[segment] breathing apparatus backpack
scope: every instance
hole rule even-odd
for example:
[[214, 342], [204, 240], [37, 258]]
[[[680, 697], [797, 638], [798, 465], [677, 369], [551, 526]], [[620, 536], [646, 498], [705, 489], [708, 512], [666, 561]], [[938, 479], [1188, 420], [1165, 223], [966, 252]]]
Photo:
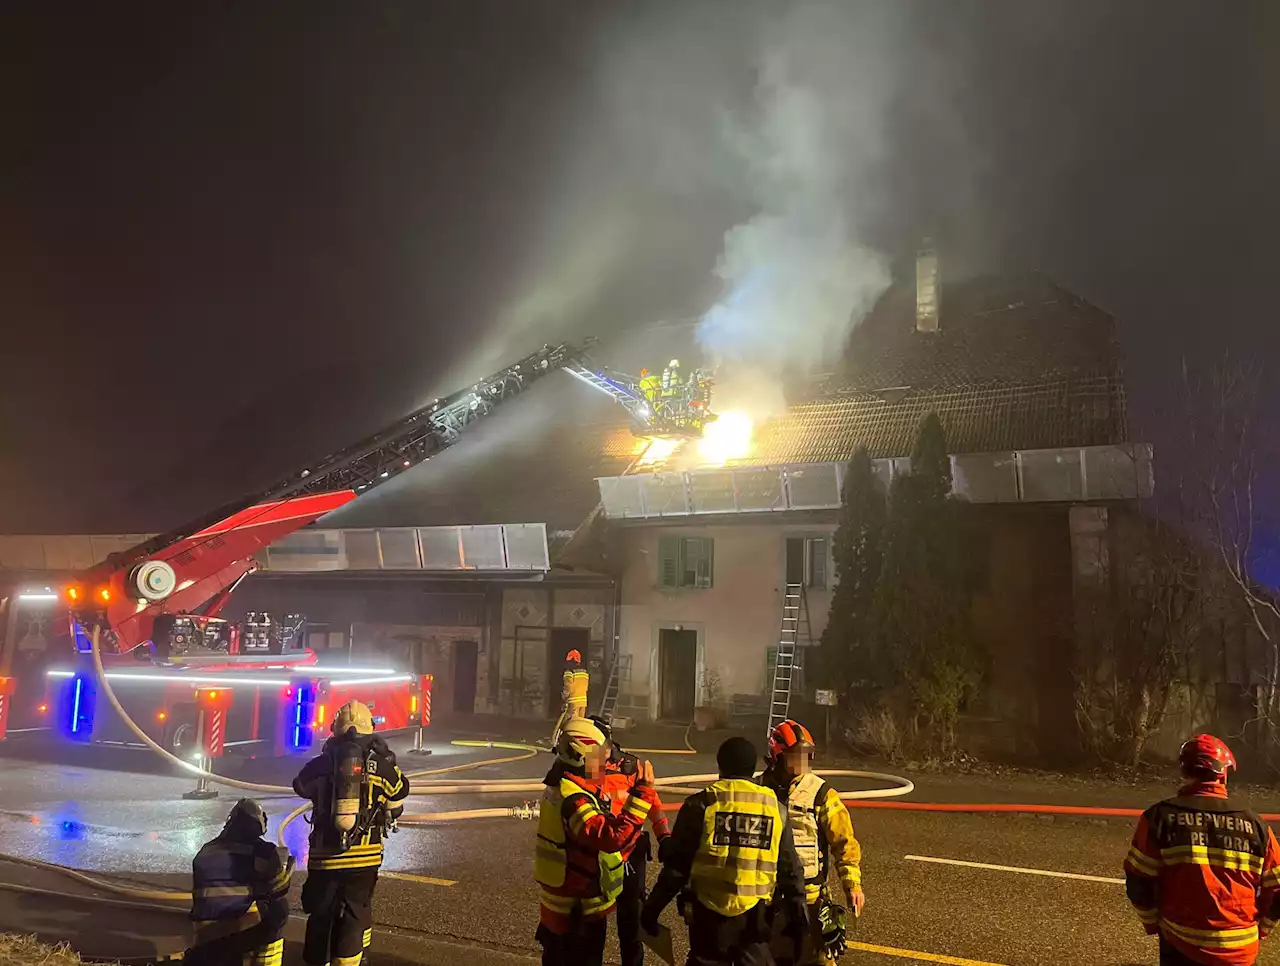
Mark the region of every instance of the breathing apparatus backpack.
[[332, 790], [329, 817], [338, 835], [341, 850], [345, 851], [364, 834], [370, 824], [362, 813], [363, 792], [366, 781], [366, 751], [354, 738], [348, 738], [331, 744], [328, 750], [333, 766]]

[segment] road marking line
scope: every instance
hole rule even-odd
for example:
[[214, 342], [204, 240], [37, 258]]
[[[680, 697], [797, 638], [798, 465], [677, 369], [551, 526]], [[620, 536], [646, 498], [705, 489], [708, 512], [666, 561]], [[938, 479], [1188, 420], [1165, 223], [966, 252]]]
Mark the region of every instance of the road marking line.
[[382, 877], [410, 881], [425, 884], [449, 887], [456, 885], [458, 881], [405, 873], [385, 872], [381, 872]]
[[1000, 865], [933, 857], [913, 855], [905, 855], [904, 860], [929, 863], [953, 865], [957, 866], [1044, 876], [1125, 885], [1124, 879], [1083, 874]]
[[846, 941], [846, 949], [856, 950], [905, 959], [944, 964], [948, 966], [1001, 966], [1001, 964], [955, 957], [893, 947], [882, 946], [852, 941]]

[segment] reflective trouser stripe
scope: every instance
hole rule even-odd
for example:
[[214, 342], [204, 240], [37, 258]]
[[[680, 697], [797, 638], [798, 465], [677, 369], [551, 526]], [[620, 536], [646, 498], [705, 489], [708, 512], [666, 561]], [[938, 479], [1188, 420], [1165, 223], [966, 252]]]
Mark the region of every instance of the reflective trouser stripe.
[[249, 966], [281, 966], [283, 953], [284, 941], [280, 939], [266, 945], [250, 954], [248, 958]]

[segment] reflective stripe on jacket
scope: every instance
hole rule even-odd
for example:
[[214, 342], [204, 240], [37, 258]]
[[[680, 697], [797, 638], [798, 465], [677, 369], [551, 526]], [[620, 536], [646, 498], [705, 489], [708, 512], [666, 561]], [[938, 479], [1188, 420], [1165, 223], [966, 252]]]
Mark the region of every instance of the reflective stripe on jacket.
[[312, 828], [309, 839], [308, 870], [344, 870], [380, 867], [383, 855], [383, 830], [381, 821], [371, 821], [380, 807], [397, 814], [410, 789], [409, 781], [398, 767], [394, 755], [380, 738], [375, 735], [355, 738], [364, 750], [363, 778], [357, 824], [365, 830], [344, 846], [344, 838], [334, 823], [331, 800], [334, 777], [334, 762], [329, 750], [336, 740], [326, 741], [325, 752], [308, 762], [294, 781], [294, 790], [300, 796], [313, 801]]
[[787, 795], [786, 804], [797, 852], [803, 864], [806, 887], [806, 899], [810, 904], [816, 901], [828, 877], [828, 863], [833, 857], [841, 885], [850, 892], [860, 885], [861, 848], [855, 836], [848, 809], [840, 799], [839, 793], [814, 772], [807, 772], [791, 781]]
[[785, 822], [774, 792], [749, 779], [722, 779], [707, 787], [708, 799], [703, 818], [702, 840], [690, 866], [690, 883], [695, 896], [707, 908], [723, 916], [732, 917], [747, 912], [761, 902], [770, 902], [775, 888], [781, 838]]
[[630, 795], [617, 816], [605, 810], [585, 780], [568, 774], [552, 772], [541, 801], [535, 848], [535, 879], [541, 886], [542, 922], [554, 931], [564, 932], [575, 908], [585, 918], [604, 915], [612, 908], [622, 887], [623, 869], [622, 850], [631, 848], [640, 834], [651, 808], [645, 792]]
[[1220, 783], [1190, 785], [1177, 797], [1159, 803], [1146, 810], [1139, 820], [1125, 864], [1127, 895], [1146, 931], [1158, 934], [1195, 962], [1225, 966], [1246, 966], [1256, 960], [1260, 930], [1265, 935], [1280, 917], [1280, 847], [1270, 829], [1256, 814], [1230, 804]]
[[203, 845], [192, 864], [193, 879], [191, 919], [195, 921], [196, 942], [200, 943], [248, 929], [262, 921], [259, 905], [284, 900], [289, 891], [291, 870], [275, 847], [260, 838], [248, 841], [220, 836]]
[[562, 699], [572, 712], [572, 717], [583, 717], [587, 706], [589, 686], [589, 672], [582, 669], [573, 669], [564, 671], [562, 685]]
[[[613, 815], [620, 815], [639, 777], [639, 763], [634, 756], [623, 753], [620, 758], [611, 757], [606, 763], [605, 772], [600, 781], [600, 801]], [[648, 821], [660, 842], [670, 834], [669, 824], [662, 810], [661, 800], [654, 789]], [[628, 847], [620, 851], [624, 860], [629, 858], [637, 845], [647, 838], [643, 834]]]

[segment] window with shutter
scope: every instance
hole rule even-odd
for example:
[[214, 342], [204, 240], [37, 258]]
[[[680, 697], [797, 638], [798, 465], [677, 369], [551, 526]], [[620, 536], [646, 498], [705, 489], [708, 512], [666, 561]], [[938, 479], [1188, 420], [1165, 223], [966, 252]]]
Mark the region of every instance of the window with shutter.
[[661, 536], [659, 542], [658, 585], [663, 588], [675, 588], [680, 586], [680, 574], [681, 538], [673, 536]]
[[812, 588], [822, 589], [827, 586], [827, 568], [828, 546], [825, 538], [815, 538], [808, 541], [808, 553], [809, 563], [808, 586]]
[[659, 558], [658, 585], [663, 588], [711, 588], [713, 581], [713, 541], [706, 537], [660, 537], [659, 544]]
[[681, 542], [681, 548], [680, 587], [698, 587], [698, 574], [701, 569], [703, 552], [701, 538], [683, 538]]

